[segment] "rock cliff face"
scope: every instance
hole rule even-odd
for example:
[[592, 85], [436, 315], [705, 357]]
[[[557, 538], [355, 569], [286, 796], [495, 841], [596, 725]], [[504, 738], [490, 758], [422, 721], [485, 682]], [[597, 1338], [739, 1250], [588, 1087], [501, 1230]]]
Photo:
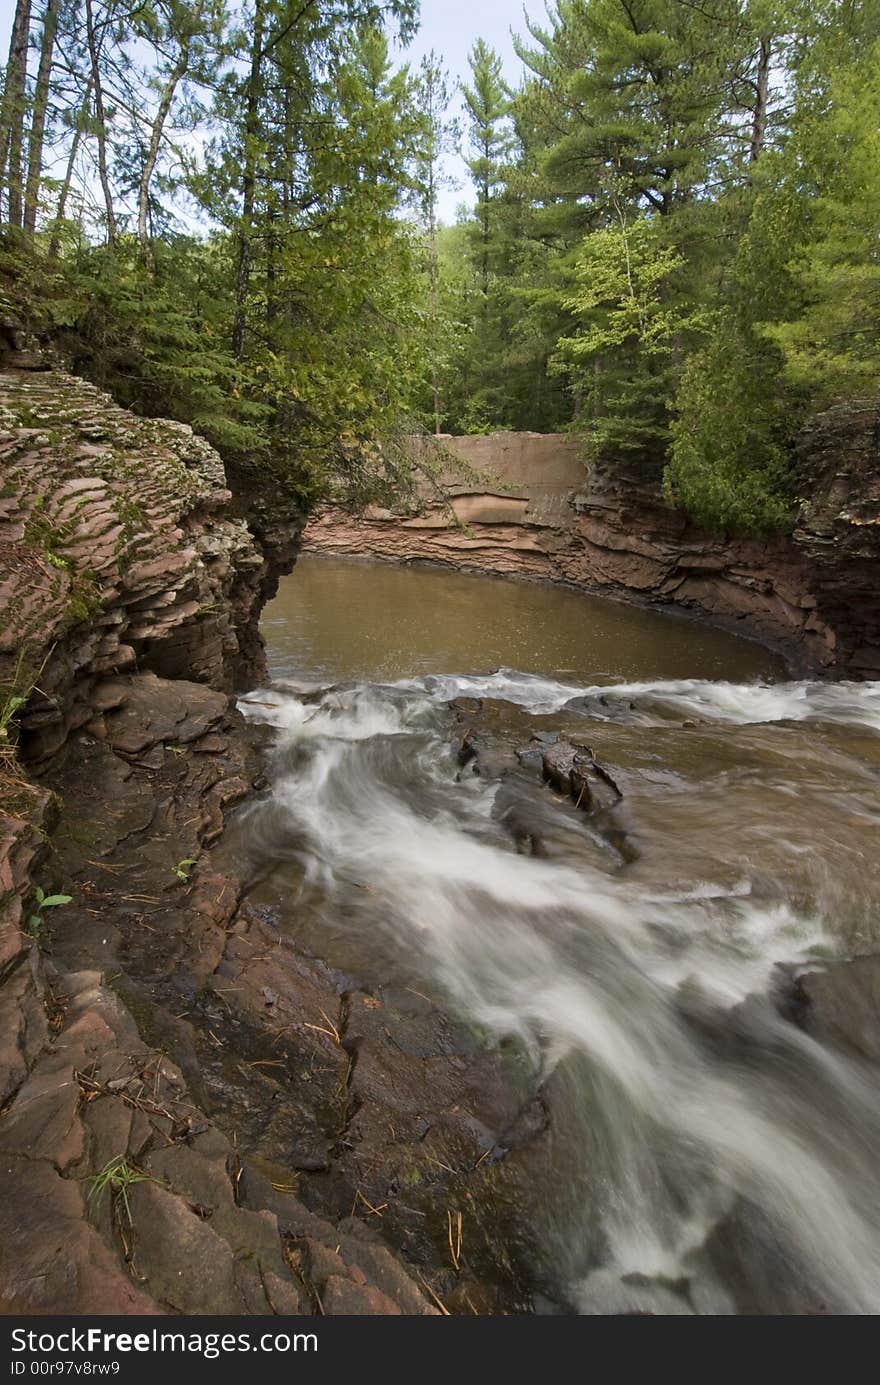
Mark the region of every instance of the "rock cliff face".
[[322, 1082], [344, 1113], [351, 1059], [344, 1046], [338, 977], [298, 957], [267, 919], [248, 911], [241, 859], [226, 828], [229, 811], [264, 783], [258, 733], [247, 731], [228, 693], [262, 672], [257, 618], [290, 531], [265, 555], [241, 518], [232, 517], [222, 464], [210, 448], [179, 424], [137, 420], [91, 387], [60, 373], [0, 372], [0, 915], [0, 1141], [5, 1181], [0, 1216], [0, 1313], [220, 1313], [436, 1313], [427, 1294], [363, 1220], [320, 1217], [297, 1197], [297, 1167], [312, 1167], [309, 1093]]
[[498, 434], [488, 437], [443, 439], [444, 446], [463, 457], [489, 479], [463, 486], [450, 472], [453, 514], [428, 500], [419, 515], [400, 516], [375, 508], [357, 519], [329, 509], [314, 517], [306, 529], [304, 547], [311, 551], [370, 555], [397, 561], [435, 561], [466, 570], [562, 582], [589, 591], [684, 608], [781, 648], [797, 673], [826, 670], [873, 678], [880, 670], [880, 600], [874, 575], [880, 551], [880, 462], [877, 406], [866, 404], [832, 410], [816, 419], [801, 440], [799, 449], [802, 501], [793, 537], [771, 541], [721, 540], [698, 529], [650, 489], [625, 478], [585, 474], [572, 441], [564, 435]]
[[58, 372], [7, 372], [0, 375], [0, 459], [4, 481], [0, 497], [0, 600], [5, 614], [0, 640], [0, 683], [37, 686], [21, 719], [27, 758], [51, 755], [90, 714], [90, 693], [97, 679], [133, 667], [231, 688], [254, 674], [253, 649], [264, 561], [243, 521], [228, 517], [230, 497], [219, 456], [184, 425], [137, 419], [90, 385]]

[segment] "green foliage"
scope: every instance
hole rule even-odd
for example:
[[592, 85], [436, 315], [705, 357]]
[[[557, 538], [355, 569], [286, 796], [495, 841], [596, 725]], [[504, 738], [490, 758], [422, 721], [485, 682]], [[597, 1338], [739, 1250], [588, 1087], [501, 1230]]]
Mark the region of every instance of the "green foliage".
[[[556, 383], [555, 425], [566, 417], [565, 395], [589, 462], [664, 478], [664, 495], [712, 529], [764, 535], [786, 529], [794, 514], [793, 438], [810, 411], [855, 394], [876, 395], [880, 370], [880, 261], [876, 231], [880, 219], [880, 13], [875, 8], [796, 0], [710, 0], [696, 7], [668, 0], [561, 0], [517, 48], [530, 74], [511, 104], [518, 149], [493, 200], [501, 249], [491, 262], [486, 307], [463, 304], [471, 331], [457, 360], [465, 382], [457, 418], [464, 427], [547, 426], [534, 383]], [[479, 206], [469, 226], [472, 240], [481, 230]], [[527, 379], [516, 372], [517, 356], [528, 363]]]
[[670, 458], [664, 477], [664, 492], [669, 500], [685, 509], [695, 520], [710, 530], [766, 535], [785, 529], [793, 511], [787, 452], [792, 425], [781, 383], [779, 353], [758, 339], [744, 335], [730, 315], [720, 317], [709, 343], [690, 357], [677, 393]]
[[[434, 53], [414, 73], [392, 61], [391, 39], [412, 36], [415, 0], [241, 0], [237, 5], [159, 0], [128, 10], [112, 0], [60, 6], [55, 63], [11, 64], [6, 80], [0, 190], [11, 224], [0, 240], [0, 311], [61, 344], [72, 364], [136, 410], [189, 421], [240, 472], [309, 506], [327, 498], [357, 507], [376, 500], [407, 505], [415, 479], [404, 439], [414, 430], [575, 429], [589, 462], [663, 480], [666, 497], [709, 527], [759, 534], [783, 529], [793, 515], [792, 440], [809, 413], [851, 395], [876, 395], [880, 368], [880, 8], [830, 0], [557, 0], [515, 45], [525, 69], [519, 90], [507, 87], [498, 56], [478, 39], [463, 93], [475, 207], [450, 228], [437, 224], [444, 155], [458, 142], [448, 77]], [[64, 566], [60, 545], [41, 529], [45, 561]], [[51, 178], [41, 164], [43, 147], [54, 152]], [[89, 592], [75, 594], [76, 611], [88, 609]]]
[[112, 1198], [124, 1211], [127, 1222], [131, 1225], [132, 1217], [128, 1193], [135, 1184], [145, 1181], [157, 1181], [148, 1174], [143, 1172], [130, 1162], [124, 1154], [111, 1159], [90, 1179], [88, 1200], [99, 1206], [105, 1192], [109, 1191]]
[[0, 754], [14, 746], [15, 724], [16, 715], [27, 702], [33, 687], [33, 680], [29, 677], [26, 662], [26, 651], [22, 648], [19, 652], [13, 676], [9, 682], [0, 688]]
[[875, 43], [856, 60], [828, 72], [818, 101], [811, 72], [810, 97], [796, 109], [792, 137], [772, 167], [773, 180], [756, 202], [755, 233], [770, 242], [775, 235], [785, 238], [783, 270], [788, 279], [788, 300], [780, 316], [764, 322], [764, 333], [783, 353], [785, 377], [797, 395], [811, 398], [819, 406], [850, 396], [875, 392], [880, 374], [880, 251], [876, 234], [880, 221], [880, 43]]
[[190, 878], [190, 873], [189, 868], [197, 864], [197, 858], [183, 858], [170, 868], [172, 873], [182, 882], [188, 882]]
[[27, 932], [38, 941], [42, 938], [45, 926], [44, 911], [48, 909], [63, 906], [72, 902], [72, 896], [60, 893], [47, 896], [41, 887], [36, 886], [34, 891], [36, 906], [29, 919]]
[[643, 465], [663, 459], [668, 438], [668, 399], [673, 390], [677, 356], [682, 352], [685, 338], [705, 325], [702, 313], [676, 292], [675, 281], [685, 263], [678, 249], [665, 243], [662, 220], [641, 215], [629, 223], [619, 202], [619, 222], [596, 231], [585, 239], [576, 256], [574, 272], [576, 291], [564, 304], [581, 327], [576, 335], [559, 339], [557, 362], [568, 370], [579, 398], [578, 428], [585, 434], [588, 459], [595, 463], [634, 458]]
[[469, 56], [473, 85], [462, 87], [468, 118], [472, 156], [468, 161], [477, 197], [472, 239], [474, 259], [479, 268], [480, 284], [485, 308], [488, 297], [490, 268], [493, 257], [495, 234], [494, 204], [497, 189], [503, 178], [503, 161], [510, 150], [511, 138], [506, 123], [510, 110], [510, 94], [501, 77], [501, 59], [483, 40], [479, 38]]
[[[12, 237], [0, 262], [0, 282], [10, 314], [58, 342], [73, 366], [140, 413], [180, 418], [209, 439], [227, 460], [308, 503], [329, 495], [362, 504], [403, 475], [400, 449], [389, 462], [384, 445], [412, 424], [428, 371], [423, 266], [417, 233], [399, 215], [411, 189], [419, 120], [409, 75], [390, 61], [388, 32], [412, 34], [413, 0], [323, 0], [317, 7], [286, 0], [246, 0], [234, 16], [221, 4], [182, 5], [169, 0], [128, 13], [109, 0], [92, 0], [92, 28], [101, 36], [95, 53], [78, 5], [65, 12], [64, 37], [71, 68], [70, 85], [54, 92], [60, 110], [69, 103], [58, 137], [70, 151], [70, 171], [103, 160], [107, 174], [103, 217], [76, 201], [76, 177], [45, 186], [58, 194], [57, 212], [33, 238]], [[198, 235], [183, 231], [174, 213], [184, 207], [202, 223]]]
[[224, 453], [267, 459], [269, 447], [265, 429], [270, 410], [245, 369], [233, 359], [228, 343], [231, 304], [217, 288], [230, 278], [229, 249], [217, 236], [205, 242], [189, 237], [172, 237], [161, 246], [155, 275], [147, 271], [134, 238], [121, 237], [113, 248], [84, 246], [66, 265], [69, 275], [49, 307], [57, 336], [76, 369], [113, 393], [122, 403], [148, 415], [169, 415], [190, 424]]

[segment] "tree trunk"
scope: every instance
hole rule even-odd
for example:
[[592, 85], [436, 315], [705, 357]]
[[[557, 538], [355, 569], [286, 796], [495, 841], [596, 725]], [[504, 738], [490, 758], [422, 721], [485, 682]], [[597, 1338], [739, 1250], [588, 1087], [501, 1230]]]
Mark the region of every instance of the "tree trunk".
[[48, 253], [51, 260], [57, 256], [61, 225], [64, 219], [77, 156], [82, 136], [83, 127], [91, 101], [92, 83], [89, 79], [77, 119], [68, 160], [55, 214]]
[[242, 188], [242, 218], [238, 234], [235, 297], [235, 310], [232, 334], [232, 348], [235, 359], [241, 359], [244, 348], [247, 297], [249, 288], [251, 261], [251, 239], [253, 224], [256, 176], [256, 143], [259, 130], [259, 104], [263, 51], [264, 0], [256, 0], [250, 71], [247, 84], [244, 161]]
[[103, 100], [103, 92], [100, 78], [98, 45], [96, 41], [92, 4], [92, 0], [86, 0], [87, 39], [91, 70], [91, 77], [94, 93], [97, 130], [99, 174], [105, 204], [107, 223], [107, 245], [112, 248], [116, 239], [116, 223], [112, 197], [107, 169], [106, 146], [106, 123]]
[[750, 162], [757, 161], [764, 147], [766, 132], [771, 46], [767, 39], [761, 39], [755, 85], [756, 99], [753, 113], [752, 132], [750, 148]]
[[138, 236], [143, 258], [151, 274], [155, 274], [155, 259], [152, 242], [148, 227], [149, 188], [157, 160], [163, 132], [177, 86], [188, 70], [190, 55], [192, 34], [199, 23], [204, 6], [204, 0], [200, 0], [193, 8], [190, 20], [192, 28], [180, 41], [180, 51], [178, 60], [167, 78], [151, 130], [149, 145], [139, 185], [138, 200]]
[[24, 208], [24, 229], [28, 235], [33, 236], [36, 226], [42, 166], [44, 137], [55, 42], [58, 20], [58, 0], [46, 0], [43, 18], [43, 27], [41, 47], [28, 149], [28, 169]]
[[31, 11], [31, 0], [18, 0], [14, 18], [2, 105], [2, 133], [0, 137], [0, 184], [6, 180], [8, 197], [8, 220], [10, 225], [20, 227], [22, 223], [22, 162], [23, 132], [26, 107], [27, 66]]

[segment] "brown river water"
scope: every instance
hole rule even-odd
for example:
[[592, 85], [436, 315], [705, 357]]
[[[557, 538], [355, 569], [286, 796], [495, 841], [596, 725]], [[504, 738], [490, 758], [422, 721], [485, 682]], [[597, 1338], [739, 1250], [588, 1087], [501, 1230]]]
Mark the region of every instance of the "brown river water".
[[[277, 727], [273, 797], [252, 813], [251, 831], [277, 862], [269, 888], [285, 898], [304, 947], [338, 965], [420, 981], [494, 1039], [520, 1042], [539, 1080], [558, 1092], [552, 1185], [535, 1188], [536, 1280], [552, 1304], [581, 1313], [879, 1312], [880, 1308], [880, 1036], [869, 1023], [832, 1031], [793, 1013], [799, 978], [824, 971], [843, 1014], [862, 1015], [867, 960], [880, 951], [880, 877], [875, 864], [880, 805], [880, 684], [791, 682], [774, 654], [690, 620], [532, 584], [307, 556], [283, 584], [263, 619], [274, 684], [241, 703], [249, 715]], [[536, 748], [558, 736], [591, 747], [623, 792], [610, 822], [596, 823], [524, 770], [499, 780], [463, 771], [453, 751], [451, 700], [478, 697], [500, 745]], [[509, 823], [526, 812], [542, 851], [525, 855]]]

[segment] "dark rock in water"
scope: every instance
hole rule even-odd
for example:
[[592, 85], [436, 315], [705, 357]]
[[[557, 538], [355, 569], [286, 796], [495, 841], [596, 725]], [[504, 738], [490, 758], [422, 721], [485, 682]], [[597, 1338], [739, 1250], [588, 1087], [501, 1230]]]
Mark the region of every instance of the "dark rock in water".
[[449, 705], [453, 711], [463, 717], [474, 716], [479, 715], [483, 708], [483, 699], [479, 698], [463, 697], [458, 697], [450, 701]]
[[766, 1214], [745, 1197], [736, 1197], [727, 1213], [715, 1224], [695, 1259], [707, 1258], [732, 1295], [735, 1312], [746, 1315], [823, 1315], [846, 1311], [842, 1303], [830, 1303], [823, 1299], [810, 1284], [809, 1267], [799, 1263], [793, 1247], [780, 1240]]
[[542, 761], [545, 778], [558, 790], [571, 796], [582, 810], [589, 813], [604, 811], [613, 807], [621, 800], [623, 795], [609, 772], [595, 760], [592, 748], [579, 746], [563, 741], [559, 741], [543, 752]]
[[473, 772], [487, 779], [499, 779], [518, 767], [517, 755], [508, 747], [491, 737], [469, 728], [462, 739], [458, 754], [458, 762], [460, 766], [472, 765]]
[[548, 856], [545, 835], [551, 826], [542, 810], [542, 804], [532, 785], [520, 779], [509, 779], [499, 787], [493, 808], [493, 817], [503, 824], [514, 840], [519, 854], [540, 857]]
[[794, 1019], [813, 1037], [875, 1061], [880, 1060], [880, 956], [866, 956], [844, 961], [829, 961], [822, 969], [810, 972], [800, 977], [796, 987], [796, 996], [799, 1003]]
[[539, 746], [527, 746], [519, 749], [515, 752], [520, 765], [527, 769], [534, 770], [540, 773], [543, 767], [543, 753]]
[[571, 778], [577, 748], [568, 742], [560, 741], [542, 753], [542, 761], [545, 778], [555, 787], [564, 793], [571, 792]]

